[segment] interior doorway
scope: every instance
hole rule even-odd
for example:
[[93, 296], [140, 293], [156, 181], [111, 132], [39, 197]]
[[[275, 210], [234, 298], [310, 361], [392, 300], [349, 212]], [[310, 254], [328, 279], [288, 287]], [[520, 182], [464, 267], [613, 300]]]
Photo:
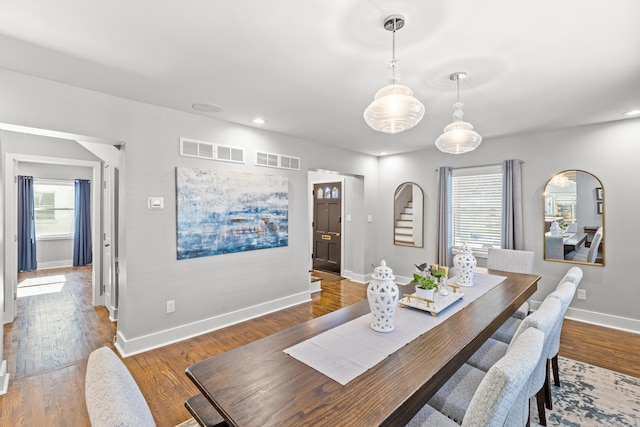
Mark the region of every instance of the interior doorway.
[[[42, 147], [44, 151], [52, 153], [49, 147], [59, 141], [72, 142], [80, 145], [105, 162], [118, 166], [124, 159], [123, 151], [119, 149], [123, 143], [93, 137], [43, 129], [0, 123], [0, 130], [4, 144], [5, 157], [3, 175], [4, 189], [4, 216], [3, 221], [6, 235], [13, 238], [4, 239], [3, 246], [4, 252], [3, 323], [10, 323], [16, 315], [17, 286], [18, 282], [17, 245], [14, 238], [17, 234], [17, 188], [16, 179], [17, 166], [20, 162], [39, 163], [53, 165], [69, 165], [90, 168], [92, 185], [91, 198], [91, 210], [93, 217], [91, 229], [93, 261], [91, 271], [91, 299], [94, 306], [105, 305], [103, 288], [102, 225], [102, 162], [93, 160], [84, 160], [43, 155], [22, 154], [22, 144], [16, 142], [18, 138], [22, 138], [37, 147]], [[120, 218], [122, 206], [116, 201], [112, 206], [113, 218]], [[63, 156], [67, 149], [72, 153], [79, 153], [68, 145], [67, 148], [58, 150]], [[119, 195], [115, 188], [112, 194]], [[117, 236], [116, 245], [113, 249], [117, 250]]]
[[342, 211], [343, 189], [342, 182], [317, 183], [313, 184], [313, 220], [312, 225], [313, 233], [312, 248], [313, 270], [326, 271], [340, 275], [341, 271], [342, 243]]

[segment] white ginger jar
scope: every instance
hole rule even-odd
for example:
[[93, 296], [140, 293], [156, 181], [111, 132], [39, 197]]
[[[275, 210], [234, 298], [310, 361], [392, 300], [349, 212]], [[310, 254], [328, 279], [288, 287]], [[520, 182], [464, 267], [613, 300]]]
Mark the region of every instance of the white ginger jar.
[[550, 227], [550, 231], [552, 236], [558, 236], [562, 235], [562, 230], [558, 222], [557, 221], [553, 221]]
[[472, 248], [465, 242], [462, 246], [459, 253], [454, 257], [454, 262], [457, 272], [457, 286], [469, 287], [473, 286], [473, 275], [477, 262], [477, 261], [473, 254]]
[[386, 266], [386, 262], [382, 260], [380, 266], [375, 268], [370, 282], [367, 288], [367, 296], [371, 313], [371, 328], [378, 332], [390, 332], [394, 330], [394, 316], [399, 297], [399, 289], [394, 281], [395, 277], [392, 270]]

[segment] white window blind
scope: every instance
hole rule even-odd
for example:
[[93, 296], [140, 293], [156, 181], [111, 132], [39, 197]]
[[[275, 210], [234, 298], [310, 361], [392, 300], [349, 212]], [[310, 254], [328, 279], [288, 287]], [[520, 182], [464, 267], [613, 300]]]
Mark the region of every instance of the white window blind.
[[501, 247], [502, 195], [502, 165], [497, 165], [456, 169], [452, 170], [452, 211], [453, 247], [458, 248], [466, 241], [477, 253], [486, 253], [488, 247]]
[[74, 181], [68, 181], [42, 180], [34, 179], [34, 202], [36, 235], [38, 239], [65, 238], [72, 238], [74, 233], [75, 192]]

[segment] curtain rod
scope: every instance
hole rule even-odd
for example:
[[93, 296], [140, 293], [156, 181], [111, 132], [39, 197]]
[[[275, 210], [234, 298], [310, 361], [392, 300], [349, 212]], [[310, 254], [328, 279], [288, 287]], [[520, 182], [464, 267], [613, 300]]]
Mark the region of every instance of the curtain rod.
[[[64, 178], [49, 178], [35, 177], [31, 177], [35, 180], [42, 181], [53, 181], [58, 182], [65, 181], [72, 182], [76, 180], [77, 179], [83, 179], [81, 178], [70, 178], [72, 179]], [[90, 180], [85, 180], [90, 182], [92, 181]]]
[[[495, 163], [493, 164], [475, 165], [459, 167], [451, 167], [451, 169], [463, 169], [476, 168], [494, 166], [498, 166], [503, 164], [501, 163]], [[520, 164], [524, 164], [525, 163], [523, 160], [519, 160]], [[439, 168], [436, 168], [435, 171], [438, 172]]]

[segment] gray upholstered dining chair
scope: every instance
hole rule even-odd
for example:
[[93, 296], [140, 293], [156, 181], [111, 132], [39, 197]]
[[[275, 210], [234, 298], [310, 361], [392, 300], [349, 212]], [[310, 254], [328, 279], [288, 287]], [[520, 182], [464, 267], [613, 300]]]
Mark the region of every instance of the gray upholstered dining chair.
[[[522, 398], [521, 392], [539, 361], [544, 346], [544, 333], [534, 328], [530, 328], [519, 336], [506, 354], [486, 373], [465, 364], [408, 423], [408, 427], [454, 427], [460, 424], [464, 427], [501, 427], [505, 425], [509, 414], [515, 407], [522, 407], [528, 404], [527, 400]], [[520, 412], [525, 408], [519, 408]]]
[[[547, 367], [547, 359], [556, 325], [561, 317], [562, 304], [557, 298], [546, 298], [537, 310], [527, 316], [524, 320], [514, 319], [518, 325], [510, 341], [512, 342], [527, 329], [532, 327], [541, 330], [545, 335], [544, 349], [538, 365], [525, 389], [526, 399], [536, 395], [540, 424], [546, 425], [545, 402], [545, 386]], [[490, 369], [508, 349], [510, 345], [499, 340], [490, 338], [468, 359], [467, 364], [483, 371]], [[523, 425], [529, 417], [522, 413], [515, 415], [511, 425]]]
[[566, 258], [573, 261], [594, 263], [596, 262], [602, 240], [603, 234], [602, 227], [599, 227], [595, 234], [590, 246], [588, 248], [584, 246], [574, 252], [567, 254]]
[[[502, 324], [492, 336], [492, 338], [499, 340], [507, 344], [510, 343], [520, 323], [520, 319], [513, 316]], [[573, 282], [577, 288], [583, 276], [582, 270], [578, 267], [574, 266], [569, 269], [561, 279], [556, 287], [566, 281]]]
[[553, 236], [548, 231], [545, 235], [545, 259], [563, 260], [565, 259], [564, 248], [564, 240], [563, 236]]
[[85, 398], [90, 420], [92, 427], [126, 426], [155, 427], [155, 422], [145, 399], [132, 376], [120, 358], [108, 347], [102, 347], [95, 350], [89, 355], [85, 380]]
[[[553, 338], [549, 352], [550, 356], [549, 357], [554, 378], [554, 383], [556, 386], [560, 386], [559, 374], [558, 357], [562, 327], [562, 322], [556, 332]], [[574, 286], [574, 293], [581, 281], [583, 276], [583, 272], [581, 268], [575, 266], [570, 268], [561, 280], [556, 288], [556, 292], [564, 282], [572, 283]], [[564, 308], [562, 321], [564, 320], [564, 315], [569, 306]], [[547, 378], [549, 381], [549, 373], [547, 373]]]
[[[487, 268], [511, 272], [532, 274], [534, 266], [535, 253], [531, 251], [515, 250], [507, 249], [489, 248], [487, 260]], [[529, 312], [530, 304], [528, 300], [514, 313], [513, 317], [520, 319], [524, 319]]]
[[[575, 266], [570, 268], [562, 278], [554, 291], [545, 298], [554, 297], [561, 301], [561, 311], [553, 331], [548, 351], [545, 372], [544, 394], [537, 398], [543, 398], [548, 409], [552, 409], [550, 382], [550, 364], [553, 372], [555, 386], [560, 386], [559, 376], [558, 357], [560, 345], [560, 337], [565, 314], [578, 286], [582, 280], [583, 272], [581, 268]], [[510, 318], [499, 330], [466, 362], [485, 371], [503, 355], [509, 343], [516, 335], [522, 323], [516, 319]]]
[[547, 354], [546, 369], [545, 392], [545, 402], [548, 409], [552, 409], [550, 382], [550, 366], [553, 359], [554, 361], [554, 376], [556, 380], [556, 385], [560, 386], [559, 379], [559, 374], [557, 357], [559, 352], [561, 332], [566, 311], [574, 296], [576, 291], [576, 285], [568, 280], [558, 285], [555, 291], [548, 295], [547, 298], [557, 298], [561, 304], [561, 315], [557, 322], [553, 330], [549, 349]]

